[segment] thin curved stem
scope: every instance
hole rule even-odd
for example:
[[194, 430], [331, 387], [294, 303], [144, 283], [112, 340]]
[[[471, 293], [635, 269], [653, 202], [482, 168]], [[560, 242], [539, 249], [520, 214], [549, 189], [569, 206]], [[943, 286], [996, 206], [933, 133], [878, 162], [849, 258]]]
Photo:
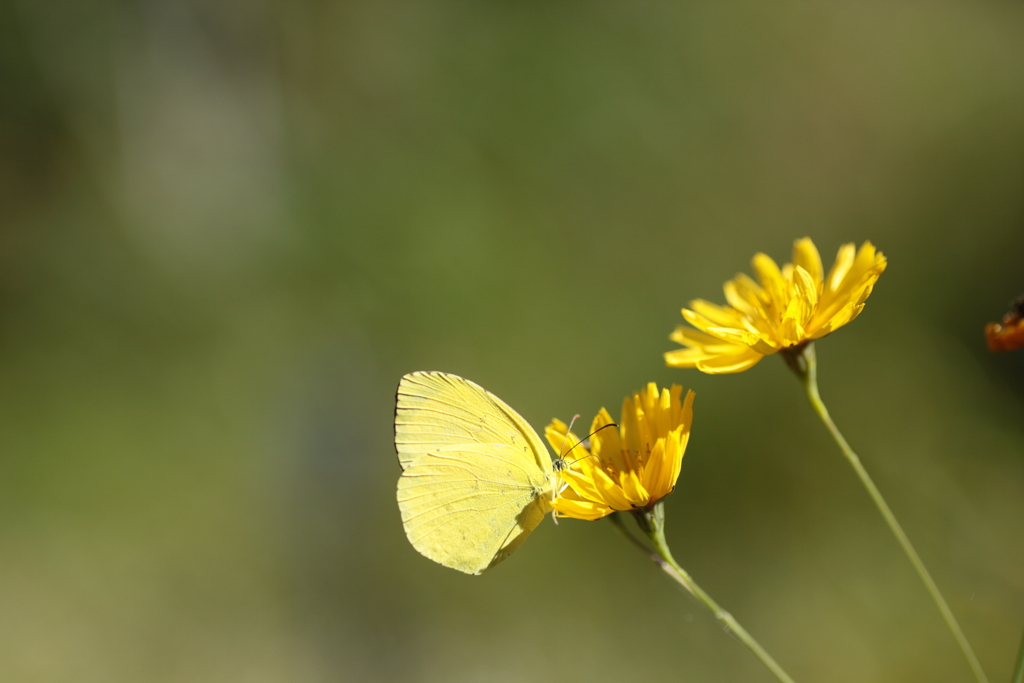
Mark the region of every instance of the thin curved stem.
[[672, 557], [664, 535], [664, 517], [662, 505], [659, 501], [652, 510], [640, 510], [633, 512], [638, 523], [653, 545], [653, 549], [648, 549], [627, 531], [616, 513], [612, 516], [613, 522], [629, 539], [667, 574], [679, 583], [708, 608], [714, 616], [719, 621], [754, 653], [761, 662], [783, 683], [794, 683], [792, 679], [764, 649], [739, 623], [731, 614], [720, 607], [690, 576]]
[[821, 419], [847, 459], [896, 538], [928, 591], [968, 662], [978, 683], [989, 683], [985, 673], [952, 612], [913, 546], [880, 492], [854, 452], [836, 426], [820, 396], [816, 378], [816, 359], [813, 343], [801, 349], [782, 353], [783, 357], [801, 381], [812, 407]]
[[1022, 641], [1019, 648], [1016, 664], [1012, 681], [1012, 683], [1024, 683], [1024, 637], [1022, 637]]

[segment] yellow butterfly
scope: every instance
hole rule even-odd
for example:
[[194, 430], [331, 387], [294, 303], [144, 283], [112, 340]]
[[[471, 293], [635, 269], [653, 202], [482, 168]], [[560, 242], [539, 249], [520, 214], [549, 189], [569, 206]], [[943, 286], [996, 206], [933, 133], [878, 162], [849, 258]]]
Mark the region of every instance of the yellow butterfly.
[[479, 574], [510, 556], [549, 512], [559, 481], [557, 471], [567, 466], [561, 457], [554, 467], [538, 434], [520, 415], [497, 397], [472, 382], [455, 375], [437, 372], [417, 372], [405, 375], [398, 386], [395, 422], [395, 441], [402, 473], [398, 482], [397, 497], [405, 531], [411, 544], [423, 555], [443, 565], [470, 574]]

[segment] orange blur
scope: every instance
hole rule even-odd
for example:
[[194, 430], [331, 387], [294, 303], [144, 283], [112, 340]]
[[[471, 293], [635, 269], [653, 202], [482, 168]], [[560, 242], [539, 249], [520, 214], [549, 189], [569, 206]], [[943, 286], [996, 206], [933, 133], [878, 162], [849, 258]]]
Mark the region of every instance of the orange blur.
[[1014, 310], [1006, 314], [1000, 323], [989, 323], [985, 328], [985, 333], [989, 349], [993, 351], [1012, 351], [1024, 347], [1024, 318], [1018, 311]]

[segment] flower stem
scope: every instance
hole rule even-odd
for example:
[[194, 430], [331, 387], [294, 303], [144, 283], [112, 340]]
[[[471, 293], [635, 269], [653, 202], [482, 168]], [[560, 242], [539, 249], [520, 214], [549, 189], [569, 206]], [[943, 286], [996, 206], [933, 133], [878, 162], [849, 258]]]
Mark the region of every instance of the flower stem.
[[782, 352], [784, 359], [801, 381], [812, 407], [824, 423], [862, 483], [924, 584], [961, 649], [979, 683], [989, 683], [985, 673], [953, 614], [928, 571], [878, 489], [858, 458], [832, 420], [827, 409], [820, 396], [816, 376], [816, 357], [813, 343], [795, 350]]
[[679, 583], [708, 608], [716, 618], [730, 631], [735, 634], [782, 683], [794, 683], [792, 679], [764, 649], [736, 620], [731, 614], [723, 609], [702, 589], [698, 586], [686, 571], [679, 566], [672, 556], [664, 535], [664, 516], [662, 503], [658, 502], [651, 511], [647, 509], [634, 511], [638, 524], [654, 546], [653, 550], [647, 548], [627, 531], [616, 513], [612, 515], [612, 520], [624, 534], [667, 574]]
[[1022, 641], [1019, 648], [1016, 664], [1012, 681], [1012, 683], [1024, 683], [1024, 637], [1022, 637]]

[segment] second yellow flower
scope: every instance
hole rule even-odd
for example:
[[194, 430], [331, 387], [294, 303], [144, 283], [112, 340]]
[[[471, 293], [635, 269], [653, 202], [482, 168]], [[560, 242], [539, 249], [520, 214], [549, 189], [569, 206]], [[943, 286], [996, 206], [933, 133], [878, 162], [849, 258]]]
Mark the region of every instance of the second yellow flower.
[[781, 268], [764, 253], [757, 253], [751, 262], [758, 281], [742, 273], [723, 286], [728, 306], [719, 306], [703, 300], [691, 301], [691, 309], [682, 309], [683, 316], [694, 328], [680, 326], [669, 337], [687, 348], [667, 352], [664, 356], [669, 367], [695, 368], [711, 374], [740, 372], [751, 367], [765, 356], [821, 338], [851, 321], [861, 312], [875, 282], [886, 267], [886, 258], [866, 241], [858, 251], [851, 242], [840, 248], [831, 271], [825, 277], [818, 250], [808, 237], [795, 241], [792, 261]]

